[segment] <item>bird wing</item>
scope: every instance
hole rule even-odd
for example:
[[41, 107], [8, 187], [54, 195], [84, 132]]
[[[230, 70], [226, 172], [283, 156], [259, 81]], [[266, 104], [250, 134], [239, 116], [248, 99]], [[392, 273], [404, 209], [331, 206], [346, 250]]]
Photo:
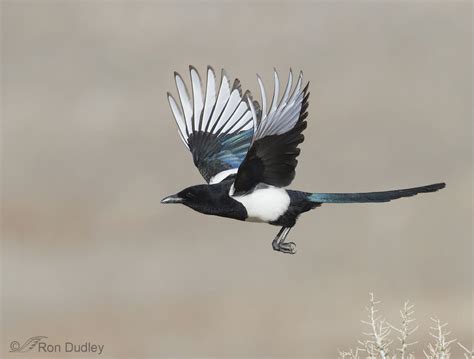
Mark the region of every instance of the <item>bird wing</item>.
[[300, 152], [298, 145], [304, 140], [303, 131], [307, 125], [306, 120], [309, 94], [308, 89], [309, 83], [302, 89], [303, 76], [301, 71], [296, 84], [292, 92], [293, 75], [290, 69], [287, 85], [282, 97], [278, 102], [279, 97], [280, 83], [278, 75], [275, 69], [274, 74], [274, 90], [271, 104], [267, 113], [267, 100], [262, 80], [257, 74], [262, 98], [262, 110], [260, 115], [254, 107], [253, 103], [249, 101], [255, 128], [252, 140], [252, 144], [238, 170], [233, 186], [233, 194], [237, 195], [247, 193], [260, 183], [278, 187], [284, 187], [289, 185], [295, 177], [295, 169], [297, 165], [297, 157]]
[[220, 83], [218, 87], [214, 70], [208, 65], [207, 72], [207, 82], [204, 91], [200, 77], [196, 69], [192, 65], [189, 68], [191, 80], [192, 97], [190, 97], [186, 86], [181, 76], [175, 72], [174, 76], [178, 92], [180, 105], [168, 92], [168, 101], [177, 124], [180, 137], [192, 154], [194, 163], [205, 180], [209, 183], [218, 183], [236, 172], [244, 158], [252, 141], [254, 129], [252, 113], [249, 107], [250, 102], [255, 107], [254, 111], [258, 112], [258, 103], [252, 101], [249, 91], [242, 95], [240, 81], [236, 78], [231, 88], [229, 79], [223, 69]]

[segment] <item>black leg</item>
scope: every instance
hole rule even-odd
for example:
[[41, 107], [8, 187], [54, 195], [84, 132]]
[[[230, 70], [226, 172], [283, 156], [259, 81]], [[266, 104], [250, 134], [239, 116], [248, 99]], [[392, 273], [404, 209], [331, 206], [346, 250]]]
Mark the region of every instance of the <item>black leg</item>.
[[280, 239], [282, 235], [286, 228], [287, 227], [282, 227], [272, 242], [272, 246], [275, 251], [279, 251], [279, 245]]
[[275, 238], [272, 242], [272, 246], [274, 250], [289, 254], [295, 254], [296, 252], [296, 247], [295, 243], [291, 242], [286, 243], [285, 240], [291, 229], [291, 227], [282, 227]]

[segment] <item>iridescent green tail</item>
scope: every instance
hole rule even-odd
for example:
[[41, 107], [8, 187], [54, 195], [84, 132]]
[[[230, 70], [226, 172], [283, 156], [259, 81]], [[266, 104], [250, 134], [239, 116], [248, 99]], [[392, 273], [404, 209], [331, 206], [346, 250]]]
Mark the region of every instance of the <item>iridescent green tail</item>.
[[444, 188], [446, 186], [444, 182], [435, 184], [412, 188], [378, 192], [356, 193], [314, 193], [309, 195], [308, 198], [311, 202], [318, 203], [359, 203], [382, 202], [387, 202], [398, 198], [414, 196], [419, 193], [423, 193], [434, 192]]

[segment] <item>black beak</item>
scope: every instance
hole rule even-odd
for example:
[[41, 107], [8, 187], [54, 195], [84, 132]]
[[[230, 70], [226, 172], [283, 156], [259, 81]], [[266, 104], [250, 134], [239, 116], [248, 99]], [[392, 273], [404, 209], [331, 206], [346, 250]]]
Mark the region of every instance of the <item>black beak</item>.
[[161, 200], [161, 203], [167, 204], [172, 203], [183, 203], [183, 198], [182, 198], [177, 195], [171, 195], [166, 197]]

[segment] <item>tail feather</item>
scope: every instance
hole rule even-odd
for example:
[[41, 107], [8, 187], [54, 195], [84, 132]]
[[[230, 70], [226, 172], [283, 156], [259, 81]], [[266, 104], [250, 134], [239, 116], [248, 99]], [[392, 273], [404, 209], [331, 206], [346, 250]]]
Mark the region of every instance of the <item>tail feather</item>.
[[387, 202], [398, 198], [414, 196], [419, 193], [423, 193], [434, 192], [444, 188], [446, 186], [444, 182], [435, 184], [412, 188], [378, 192], [358, 193], [314, 193], [309, 195], [308, 198], [311, 202], [318, 203], [359, 203], [382, 202]]

